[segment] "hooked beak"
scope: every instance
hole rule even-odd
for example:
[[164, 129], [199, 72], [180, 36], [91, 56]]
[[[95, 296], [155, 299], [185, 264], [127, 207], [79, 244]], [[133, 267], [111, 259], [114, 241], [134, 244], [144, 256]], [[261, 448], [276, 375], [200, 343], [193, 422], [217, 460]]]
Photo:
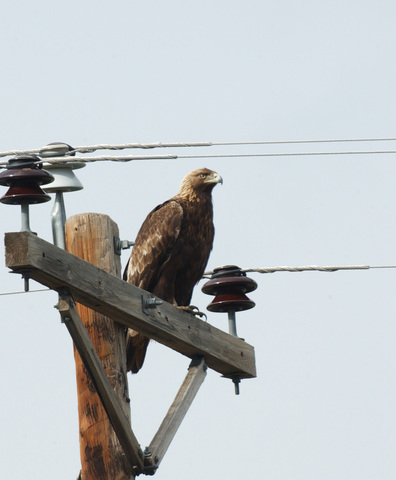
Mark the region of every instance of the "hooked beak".
[[221, 185], [223, 184], [223, 180], [221, 176], [218, 173], [214, 172], [213, 173], [213, 174], [208, 177], [207, 176], [207, 181], [211, 182], [209, 183], [213, 183], [217, 184], [220, 183]]

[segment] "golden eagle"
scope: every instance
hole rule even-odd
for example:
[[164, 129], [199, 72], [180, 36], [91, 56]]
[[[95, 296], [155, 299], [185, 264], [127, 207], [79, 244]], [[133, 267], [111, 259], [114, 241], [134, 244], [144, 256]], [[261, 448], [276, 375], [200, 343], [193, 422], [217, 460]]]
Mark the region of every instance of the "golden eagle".
[[[212, 199], [211, 193], [215, 185], [222, 182], [222, 178], [215, 172], [206, 168], [202, 168], [191, 172], [184, 177], [179, 191], [175, 196], [158, 206], [148, 214], [139, 231], [130, 257], [124, 273], [124, 280], [136, 286], [152, 293], [156, 296], [176, 306], [189, 306], [194, 286], [202, 277], [212, 248], [214, 235]], [[137, 373], [143, 364], [149, 339], [129, 328], [127, 334], [127, 370]]]

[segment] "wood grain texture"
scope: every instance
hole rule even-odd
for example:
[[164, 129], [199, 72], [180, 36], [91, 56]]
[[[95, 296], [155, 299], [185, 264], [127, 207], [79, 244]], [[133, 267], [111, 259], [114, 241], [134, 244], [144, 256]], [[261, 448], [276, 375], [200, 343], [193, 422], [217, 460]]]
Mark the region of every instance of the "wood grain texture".
[[206, 376], [206, 366], [203, 358], [201, 357], [196, 365], [190, 366], [188, 373], [165, 417], [161, 425], [150, 444], [149, 448], [155, 465], [158, 467], [186, 414]]
[[6, 266], [17, 272], [28, 272], [33, 279], [55, 290], [65, 287], [70, 289], [75, 300], [98, 312], [108, 316], [116, 321], [149, 337], [191, 358], [197, 355], [203, 356], [208, 367], [224, 375], [236, 375], [242, 378], [251, 378], [256, 376], [254, 349], [251, 345], [218, 329], [188, 313], [182, 311], [166, 302], [144, 313], [142, 307], [142, 297], [148, 297], [148, 293], [58, 248], [28, 232], [20, 232], [5, 234], [6, 254]]
[[[82, 479], [87, 480], [123, 480], [131, 476], [131, 466], [127, 463], [125, 454], [91, 378], [76, 348], [73, 353], [75, 357], [78, 403], [80, 443], [80, 453], [82, 468]], [[81, 304], [77, 304], [76, 308], [96, 352], [119, 402], [120, 408], [130, 428], [130, 409], [126, 369], [125, 328], [108, 317]], [[65, 225], [67, 251], [113, 275], [120, 276], [121, 267], [119, 257], [114, 254], [113, 236], [118, 236], [118, 227], [108, 216], [96, 214], [82, 214], [69, 218]], [[69, 310], [73, 316], [73, 305], [69, 305]]]
[[[76, 305], [69, 292], [65, 290], [59, 294], [59, 302], [57, 306], [62, 318], [63, 323], [65, 324], [73, 340], [75, 346], [83, 361], [85, 367], [84, 371], [88, 380], [90, 377], [97, 393], [115, 431], [118, 439], [123, 448], [123, 452], [134, 472], [142, 471], [143, 465], [143, 453], [131, 428], [130, 420], [127, 416], [127, 412], [122, 407], [120, 401], [117, 397], [89, 336], [77, 311]], [[88, 405], [83, 414], [87, 416], [92, 413]], [[91, 400], [97, 400], [94, 396]], [[89, 375], [85, 373], [88, 371]]]

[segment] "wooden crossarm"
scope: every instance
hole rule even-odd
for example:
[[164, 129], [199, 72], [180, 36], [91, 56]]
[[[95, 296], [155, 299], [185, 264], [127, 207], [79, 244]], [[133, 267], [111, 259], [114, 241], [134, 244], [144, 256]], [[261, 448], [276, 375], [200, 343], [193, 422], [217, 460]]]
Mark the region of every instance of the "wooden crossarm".
[[32, 279], [57, 291], [65, 287], [69, 289], [76, 301], [111, 318], [116, 321], [141, 333], [191, 358], [198, 355], [204, 357], [207, 366], [226, 376], [236, 376], [240, 378], [251, 378], [256, 376], [254, 348], [242, 340], [220, 330], [186, 312], [165, 302], [152, 308], [142, 310], [142, 299], [147, 298], [150, 294], [76, 257], [28, 232], [20, 232], [5, 234], [6, 258], [6, 265], [15, 272], [26, 272]]

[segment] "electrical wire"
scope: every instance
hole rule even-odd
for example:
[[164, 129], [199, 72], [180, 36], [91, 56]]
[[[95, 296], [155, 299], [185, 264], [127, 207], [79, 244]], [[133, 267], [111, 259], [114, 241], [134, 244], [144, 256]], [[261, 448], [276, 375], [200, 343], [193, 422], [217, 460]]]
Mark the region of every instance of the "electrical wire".
[[[86, 146], [71, 147], [69, 151], [65, 153], [65, 156], [72, 156], [76, 153], [91, 153], [98, 150], [113, 150], [136, 149], [172, 148], [187, 147], [195, 147], [212, 146], [212, 142], [178, 142], [168, 143], [157, 142], [153, 143], [135, 143], [113, 144], [101, 144]], [[0, 152], [0, 157], [23, 155], [40, 155], [43, 149], [39, 148], [37, 149], [12, 150]]]
[[[372, 266], [368, 265], [335, 265], [329, 266], [308, 265], [304, 266], [283, 266], [271, 267], [249, 268], [242, 268], [237, 270], [243, 273], [258, 273], [262, 274], [280, 272], [291, 272], [296, 273], [308, 271], [326, 272], [345, 271], [359, 270], [380, 269], [395, 269], [396, 265], [376, 265]], [[44, 288], [42, 289], [38, 289], [25, 291], [5, 292], [0, 293], [0, 296], [6, 296], [30, 293], [42, 292], [52, 290], [49, 288]], [[208, 279], [216, 272], [212, 271], [208, 271], [203, 274], [203, 279]]]
[[[258, 273], [263, 274], [267, 273], [284, 272], [301, 272], [308, 271], [329, 272], [333, 272], [341, 270], [345, 270], [349, 271], [354, 270], [385, 269], [395, 269], [396, 265], [377, 265], [373, 266], [365, 265], [340, 265], [326, 266], [309, 265], [305, 266], [279, 266], [275, 267], [253, 268], [243, 268], [238, 271], [245, 273]], [[216, 272], [210, 271], [209, 272], [205, 272], [203, 278], [209, 278]]]
[[164, 155], [136, 155], [114, 156], [105, 155], [99, 156], [75, 157], [51, 157], [40, 160], [40, 162], [48, 163], [53, 164], [61, 164], [71, 162], [81, 162], [90, 163], [107, 161], [114, 162], [126, 162], [140, 160], [162, 160], [177, 159], [182, 157], [171, 154], [166, 154]]
[[[111, 156], [107, 155], [86, 157], [50, 157], [37, 160], [37, 163], [45, 162], [51, 164], [64, 164], [78, 162], [90, 163], [107, 161], [116, 162], [127, 162], [141, 160], [162, 160], [185, 159], [220, 158], [246, 158], [269, 157], [319, 156], [359, 155], [369, 155], [392, 154], [396, 154], [396, 150], [363, 150], [359, 151], [345, 151], [299, 152], [278, 152], [260, 153], [216, 154], [212, 154], [200, 155], [196, 154], [188, 155], [175, 155], [171, 154], [165, 155], [137, 155]], [[6, 167], [9, 162], [0, 162], [0, 167]]]
[[[40, 163], [65, 165], [76, 162], [90, 163], [107, 161], [116, 162], [127, 162], [141, 160], [170, 160], [180, 158], [176, 155], [168, 154], [170, 155], [139, 155], [115, 156], [105, 156], [69, 157], [51, 157], [40, 159], [32, 163]], [[0, 162], [0, 168], [5, 168], [8, 164], [8, 162]]]
[[169, 143], [156, 142], [154, 143], [135, 143], [117, 144], [113, 145], [109, 144], [101, 144], [97, 145], [85, 146], [73, 147], [69, 154], [70, 155], [76, 153], [91, 153], [98, 150], [113, 150], [136, 149], [143, 149], [166, 148], [173, 148], [196, 147], [208, 147], [214, 144], [210, 142], [187, 142], [183, 143], [179, 142]]
[[24, 291], [6, 292], [4, 292], [0, 293], [0, 296], [6, 296], [22, 294], [29, 293], [34, 293], [48, 291], [52, 289], [46, 288], [42, 288], [44, 289], [39, 289]]
[[306, 152], [283, 152], [261, 153], [235, 154], [191, 155], [183, 155], [176, 157], [181, 159], [204, 158], [233, 158], [256, 157], [281, 157], [304, 156], [326, 156], [349, 155], [359, 155], [382, 154], [396, 154], [396, 150], [363, 150], [361, 151], [338, 151]]
[[[114, 150], [137, 149], [172, 148], [201, 147], [220, 146], [242, 146], [265, 145], [307, 144], [355, 143], [366, 142], [391, 142], [396, 141], [396, 137], [382, 137], [378, 138], [373, 138], [319, 139], [297, 140], [275, 140], [253, 141], [217, 142], [172, 142], [136, 143], [110, 144], [100, 144], [84, 146], [70, 147], [70, 150], [64, 155], [72, 156], [78, 153], [91, 153], [98, 150]], [[0, 157], [14, 156], [19, 155], [39, 155], [44, 148], [38, 148], [34, 149], [17, 149], [0, 152]]]
[[387, 138], [364, 138], [342, 139], [322, 139], [300, 140], [291, 140], [269, 141], [262, 141], [240, 142], [222, 142], [212, 143], [212, 145], [217, 146], [228, 146], [251, 145], [276, 145], [291, 144], [332, 143], [362, 142], [374, 142], [395, 141], [396, 139], [395, 137], [389, 137]]

